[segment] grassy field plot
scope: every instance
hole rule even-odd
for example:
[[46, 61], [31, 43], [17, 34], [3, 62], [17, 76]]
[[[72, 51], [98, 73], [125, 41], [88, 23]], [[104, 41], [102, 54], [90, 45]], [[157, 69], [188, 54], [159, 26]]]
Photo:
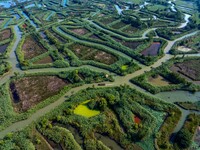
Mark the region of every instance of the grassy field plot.
[[84, 35], [90, 32], [86, 29], [84, 28], [78, 28], [77, 29], [73, 29], [69, 30], [76, 34], [80, 35]]
[[55, 76], [39, 76], [37, 77], [26, 77], [15, 81], [10, 83], [11, 96], [13, 100], [13, 104], [16, 112], [22, 112], [26, 111], [40, 102], [52, 96], [57, 94], [63, 87], [69, 84], [68, 82]]
[[42, 45], [38, 43], [39, 42], [35, 40], [34, 37], [33, 37], [29, 35], [29, 36], [26, 37], [22, 47], [22, 52], [24, 53], [24, 57], [25, 59], [29, 59], [34, 58], [34, 57], [39, 55], [47, 51]]
[[0, 33], [0, 41], [2, 41], [11, 37], [11, 29], [4, 29], [6, 30], [2, 30]]
[[92, 60], [106, 64], [110, 65], [111, 64], [115, 63], [117, 61], [117, 57], [114, 56], [106, 52], [102, 51], [101, 50], [86, 46], [79, 44], [73, 44], [69, 46], [69, 49], [73, 51], [77, 56], [78, 57], [82, 60]]
[[155, 76], [157, 77], [150, 77], [148, 80], [149, 83], [155, 86], [167, 86], [171, 84], [173, 84], [161, 76], [159, 75]]
[[112, 17], [103, 17], [98, 20], [105, 25], [109, 24], [117, 20], [116, 18]]
[[46, 56], [48, 57], [45, 57], [33, 63], [36, 64], [43, 64], [52, 63], [53, 62], [53, 58], [50, 56]]
[[134, 34], [134, 33], [139, 31], [139, 29], [134, 27], [130, 25], [130, 26], [127, 27], [123, 29], [122, 28], [122, 32], [124, 32], [128, 34]]
[[126, 23], [125, 25], [125, 23], [121, 21], [116, 23], [110, 26], [115, 29], [119, 29], [127, 25]]

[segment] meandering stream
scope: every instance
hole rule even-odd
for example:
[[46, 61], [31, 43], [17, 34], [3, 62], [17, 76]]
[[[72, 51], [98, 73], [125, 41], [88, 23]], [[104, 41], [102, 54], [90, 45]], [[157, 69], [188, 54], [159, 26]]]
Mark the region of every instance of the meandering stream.
[[[51, 111], [51, 110], [60, 105], [66, 100], [68, 96], [70, 96], [72, 91], [75, 93], [83, 89], [90, 87], [94, 86], [92, 85], [98, 86], [98, 84], [94, 83], [96, 84], [91, 84], [85, 85], [72, 89], [69, 91], [55, 102], [39, 110], [34, 113], [27, 119], [14, 123], [8, 127], [4, 130], [0, 132], [0, 139], [2, 139], [7, 133], [17, 131], [22, 129], [27, 126], [32, 122], [37, 120], [40, 117]], [[133, 84], [129, 82], [130, 79], [151, 70], [152, 67], [155, 68], [159, 66], [164, 62], [168, 61], [169, 59], [173, 57], [173, 56], [169, 54], [169, 50], [171, 49], [175, 42], [183, 39], [187, 37], [195, 35], [199, 31], [195, 31], [195, 32], [185, 35], [173, 41], [168, 41], [168, 45], [165, 47], [164, 51], [165, 55], [151, 66], [145, 66], [141, 69], [131, 74], [121, 77], [123, 76], [114, 76], [115, 82], [109, 83], [105, 82], [107, 86], [118, 86], [122, 84], [127, 84], [133, 87], [138, 89], [138, 87]], [[185, 91], [173, 91], [175, 92], [170, 92], [170, 96], [169, 97], [169, 92], [163, 92], [155, 95], [155, 97], [161, 98], [167, 102], [174, 103], [172, 102], [179, 101], [187, 101], [188, 99], [191, 101], [199, 101], [200, 97], [200, 92], [196, 92], [194, 95]], [[16, 34], [16, 40], [14, 44], [8, 60], [12, 63], [12, 67], [13, 67], [11, 72], [0, 80], [0, 85], [1, 85], [9, 80], [10, 78], [14, 73], [15, 72], [24, 73], [24, 71], [20, 70], [17, 59], [16, 58], [15, 51], [21, 39], [21, 33], [19, 30], [18, 25], [14, 26], [14, 27]], [[26, 73], [46, 72], [53, 71], [57, 72], [58, 71], [69, 70], [86, 67], [90, 68], [93, 70], [101, 72], [105, 72], [109, 73], [109, 71], [91, 66], [83, 66], [81, 67], [59, 68], [54, 69], [56, 68], [35, 69], [27, 70]], [[122, 37], [128, 39], [142, 39], [146, 38], [146, 34], [153, 30], [157, 29], [155, 28], [149, 29], [145, 32], [144, 32], [142, 37], [140, 38], [128, 38], [101, 27], [95, 23], [91, 21], [87, 20], [87, 21], [95, 26], [100, 29], [105, 31]], [[188, 111], [181, 109], [183, 115], [182, 116], [174, 131], [174, 133], [180, 130], [185, 120], [185, 117], [192, 111]], [[77, 41], [85, 42], [86, 43], [88, 41], [81, 40], [70, 35], [64, 32], [62, 33]], [[182, 28], [186, 26], [189, 21], [189, 16], [186, 17], [187, 14], [185, 14], [185, 20], [186, 22], [180, 26]], [[34, 27], [37, 27], [29, 18], [27, 15], [22, 12], [26, 19], [28, 19]], [[119, 52], [114, 51], [127, 58], [131, 59], [126, 55], [120, 52]], [[59, 32], [63, 31], [58, 28], [57, 28]], [[148, 94], [152, 96], [152, 94], [146, 93]], [[143, 93], [143, 90], [139, 90], [142, 91]]]

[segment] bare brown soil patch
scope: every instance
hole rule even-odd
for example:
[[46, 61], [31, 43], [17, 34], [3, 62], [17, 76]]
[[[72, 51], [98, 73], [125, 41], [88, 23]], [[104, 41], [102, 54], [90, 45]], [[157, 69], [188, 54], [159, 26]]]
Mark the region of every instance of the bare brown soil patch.
[[94, 60], [95, 60], [102, 63], [108, 64], [112, 64], [116, 62], [117, 60], [117, 58], [112, 55], [102, 51], [98, 51], [94, 56]]
[[21, 112], [26, 111], [40, 102], [54, 95], [58, 94], [61, 89], [68, 84], [70, 84], [68, 82], [56, 76], [36, 76], [32, 77], [25, 77], [21, 79], [14, 81], [10, 84], [11, 96], [13, 100], [13, 102], [14, 108], [16, 112]]
[[177, 48], [179, 51], [186, 52], [192, 51], [192, 49], [185, 46], [178, 46]]
[[27, 36], [25, 40], [22, 47], [22, 50], [24, 54], [24, 58], [26, 59], [30, 59], [35, 57], [47, 51], [44, 47], [35, 40], [32, 36]]
[[84, 35], [88, 33], [89, 31], [88, 30], [83, 28], [78, 28], [80, 29], [73, 29], [69, 30], [79, 35]]
[[101, 40], [104, 41], [96, 35], [95, 34], [91, 34], [93, 35], [89, 36], [89, 38], [99, 40]]
[[35, 62], [33, 63], [36, 64], [43, 64], [52, 63], [53, 61], [53, 60], [51, 56], [48, 56]]
[[113, 55], [92, 47], [90, 47], [78, 44], [72, 44], [70, 47], [70, 48], [76, 55], [78, 57], [82, 60], [92, 60], [106, 64], [110, 65], [111, 64], [112, 64], [117, 61], [117, 57], [113, 56]]
[[130, 26], [128, 27], [123, 29], [122, 31], [128, 34], [133, 34], [139, 31], [139, 29], [132, 26]]
[[124, 41], [121, 39], [115, 38], [117, 37], [112, 37], [115, 41], [119, 42], [123, 45], [133, 50], [137, 48], [138, 46], [142, 44], [142, 42], [140, 41]]
[[179, 73], [195, 81], [200, 81], [200, 68], [199, 70], [200, 59], [192, 59], [194, 60], [189, 60], [179, 63], [174, 64], [171, 68], [172, 71]]
[[161, 76], [159, 74], [158, 76], [154, 78], [152, 77], [151, 76], [148, 80], [148, 82], [151, 82], [149, 83], [155, 86], [166, 86], [171, 84], [173, 84]]
[[7, 39], [11, 37], [11, 29], [6, 29], [0, 32], [0, 39], [1, 41]]

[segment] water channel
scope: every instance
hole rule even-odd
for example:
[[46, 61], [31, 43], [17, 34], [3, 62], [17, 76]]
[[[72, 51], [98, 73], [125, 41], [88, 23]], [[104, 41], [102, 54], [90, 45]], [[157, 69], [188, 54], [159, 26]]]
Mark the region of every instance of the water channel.
[[[49, 112], [57, 106], [62, 104], [66, 99], [66, 96], [69, 96], [71, 92], [72, 91], [76, 92], [82, 89], [84, 89], [88, 87], [91, 87], [93, 84], [89, 84], [91, 85], [86, 85], [79, 87], [73, 89], [68, 92], [57, 101], [39, 110], [32, 115], [27, 119], [22, 121], [17, 122], [13, 124], [4, 130], [0, 132], [0, 138], [1, 138], [7, 134], [8, 132], [15, 131], [19, 130], [25, 127], [33, 121], [37, 120], [37, 118], [38, 118]], [[165, 56], [159, 60], [154, 64], [153, 65], [148, 67], [144, 67], [140, 70], [128, 75], [124, 77], [115, 76], [115, 82], [109, 84], [112, 86], [117, 86], [121, 84], [127, 83], [130, 84], [129, 80], [134, 77], [143, 73], [150, 70], [152, 68], [150, 67], [155, 67], [159, 66], [164, 62], [171, 58], [172, 56], [168, 54], [169, 51], [176, 41], [179, 40], [183, 39], [189, 36], [191, 36], [197, 33], [198, 32], [194, 32], [192, 33], [184, 36], [180, 38], [173, 41], [168, 41], [168, 44], [164, 51], [165, 52]], [[171, 92], [163, 92], [155, 95], [155, 97], [165, 100], [167, 102], [173, 103], [179, 101], [189, 101], [193, 102], [200, 101], [200, 92], [192, 93], [190, 93], [186, 91], [173, 91]], [[18, 44], [21, 39], [21, 33], [19, 30], [18, 26], [14, 27], [17, 37], [16, 41], [12, 49], [9, 60], [12, 63], [13, 67], [13, 71], [17, 71], [19, 72], [21, 71], [17, 65], [18, 65], [18, 61], [16, 60], [15, 51]], [[186, 117], [191, 111], [189, 111], [181, 109], [182, 113], [182, 115], [181, 119], [173, 132], [177, 132], [182, 126], [184, 122]], [[46, 68], [47, 69], [34, 69], [27, 72], [43, 72], [52, 70], [57, 71], [59, 70]], [[178, 28], [182, 28], [186, 26], [189, 21], [189, 19], [190, 15], [186, 14], [185, 15], [185, 23], [184, 23]], [[38, 26], [32, 21], [29, 18], [23, 11], [22, 13], [25, 18], [29, 20], [34, 27]], [[104, 137], [102, 138], [100, 135], [97, 134], [95, 135], [100, 136], [100, 140], [104, 143], [104, 138], [107, 141], [110, 141]], [[123, 10], [118, 7], [120, 6], [116, 5], [116, 8], [120, 14]], [[104, 71], [103, 69], [99, 69], [94, 67], [88, 66], [89, 67], [99, 71]], [[63, 34], [67, 34], [58, 28], [56, 29], [60, 32], [63, 32]], [[8, 80], [10, 76], [6, 76], [4, 81]], [[72, 36], [70, 36], [76, 40], [80, 40], [76, 38]], [[118, 147], [115, 147], [120, 149], [119, 145], [115, 145]], [[69, 69], [74, 69], [73, 67]], [[108, 144], [112, 142], [111, 140]], [[62, 70], [64, 69], [59, 68]], [[97, 86], [97, 84], [94, 84], [95, 85]]]

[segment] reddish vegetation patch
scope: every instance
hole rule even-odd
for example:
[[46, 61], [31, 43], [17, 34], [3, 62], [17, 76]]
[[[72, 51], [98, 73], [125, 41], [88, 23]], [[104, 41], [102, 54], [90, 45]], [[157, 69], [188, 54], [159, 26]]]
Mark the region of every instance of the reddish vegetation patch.
[[159, 52], [161, 44], [160, 42], [155, 42], [153, 43], [152, 43], [150, 47], [142, 51], [141, 54], [143, 54], [145, 56], [157, 56]]
[[68, 84], [70, 84], [68, 82], [56, 76], [35, 76], [33, 77], [25, 77], [21, 79], [14, 81], [10, 84], [10, 90], [11, 90], [14, 108], [16, 112], [21, 112], [26, 111], [40, 102], [54, 95], [58, 94], [61, 89]]
[[28, 26], [25, 24], [23, 24], [23, 28], [26, 28]]
[[33, 63], [36, 64], [43, 64], [52, 63], [53, 61], [53, 60], [51, 56], [48, 56], [35, 62]]
[[39, 55], [47, 51], [44, 47], [35, 40], [32, 36], [28, 36], [28, 38], [27, 36], [24, 42], [22, 48], [23, 54], [24, 52], [24, 57], [25, 59], [29, 59], [34, 58], [34, 57]]
[[141, 119], [137, 116], [135, 114], [134, 118], [134, 122], [137, 124], [140, 124], [141, 123]]
[[1, 41], [6, 39], [10, 38], [11, 34], [11, 29], [6, 29], [0, 32], [0, 39]]
[[71, 31], [79, 35], [84, 35], [88, 33], [89, 31], [87, 29], [81, 28], [79, 29], [71, 29]]

